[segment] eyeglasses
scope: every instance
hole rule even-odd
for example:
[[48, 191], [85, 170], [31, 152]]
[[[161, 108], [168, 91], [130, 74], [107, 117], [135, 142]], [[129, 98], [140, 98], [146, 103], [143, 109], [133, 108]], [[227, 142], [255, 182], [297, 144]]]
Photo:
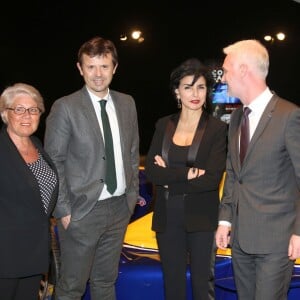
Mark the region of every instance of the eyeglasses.
[[12, 108], [7, 108], [5, 109], [14, 111], [15, 114], [20, 115], [25, 114], [27, 110], [28, 111], [30, 115], [37, 115], [41, 113], [41, 110], [37, 107], [31, 107], [26, 109], [25, 107], [19, 106], [18, 107]]

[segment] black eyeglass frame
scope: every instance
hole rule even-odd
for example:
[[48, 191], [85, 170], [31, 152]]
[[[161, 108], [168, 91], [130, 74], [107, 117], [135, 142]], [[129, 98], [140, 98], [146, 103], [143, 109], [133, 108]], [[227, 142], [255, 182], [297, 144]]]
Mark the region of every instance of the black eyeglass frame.
[[16, 115], [22, 115], [26, 113], [28, 111], [30, 115], [38, 115], [42, 113], [40, 112], [42, 112], [40, 108], [36, 107], [32, 107], [28, 108], [22, 107], [18, 106], [20, 107], [11, 108], [7, 108], [5, 109], [13, 111]]

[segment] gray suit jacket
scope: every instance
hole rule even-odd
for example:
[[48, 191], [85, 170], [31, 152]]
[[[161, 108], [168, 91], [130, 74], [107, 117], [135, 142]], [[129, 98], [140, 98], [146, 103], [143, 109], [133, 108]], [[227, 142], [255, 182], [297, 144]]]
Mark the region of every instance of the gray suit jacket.
[[[289, 240], [292, 234], [300, 235], [300, 108], [293, 104], [274, 95], [265, 110], [251, 140], [242, 167], [240, 163], [238, 142], [240, 121], [242, 113], [242, 108], [233, 112], [229, 128], [228, 140], [229, 144], [226, 170], [227, 174], [224, 189], [224, 195], [220, 205], [219, 220], [225, 220], [232, 223], [231, 242], [238, 236], [238, 240], [242, 249], [248, 253], [263, 254], [267, 253], [287, 251]], [[235, 233], [237, 221], [238, 234]]]
[[[55, 101], [46, 122], [45, 141], [45, 148], [53, 160], [57, 168], [60, 180], [58, 201], [53, 215], [58, 218], [71, 214], [73, 220], [79, 220], [92, 210], [96, 203], [103, 188], [106, 165], [104, 145], [102, 135], [96, 115], [86, 87], [70, 95], [61, 98]], [[119, 124], [122, 151], [126, 181], [126, 193], [129, 211], [133, 212], [138, 196], [139, 141], [137, 115], [135, 104], [133, 98], [129, 95], [110, 90], [110, 94], [114, 103]]]

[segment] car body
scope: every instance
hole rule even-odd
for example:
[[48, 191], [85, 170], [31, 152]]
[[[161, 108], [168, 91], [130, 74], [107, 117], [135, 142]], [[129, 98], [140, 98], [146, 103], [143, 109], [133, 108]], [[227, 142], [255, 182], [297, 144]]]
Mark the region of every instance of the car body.
[[[155, 232], [151, 230], [152, 214], [152, 203], [154, 195], [152, 184], [147, 181], [145, 175], [144, 171], [141, 167], [139, 175], [140, 177], [140, 194], [135, 211], [126, 232], [122, 251], [119, 264], [119, 272], [116, 284], [116, 292], [117, 300], [164, 300], [164, 295], [163, 278]], [[216, 252], [215, 269], [215, 300], [237, 300], [237, 295], [235, 286], [231, 260], [231, 249], [227, 248], [226, 252], [218, 248]], [[300, 259], [295, 262], [292, 278], [288, 295], [288, 300], [300, 300]], [[54, 258], [56, 269], [54, 277], [58, 276], [59, 262], [59, 248], [57, 236], [57, 231], [54, 224], [53, 247]], [[186, 273], [188, 282], [187, 287], [187, 300], [193, 300], [192, 293], [189, 266]], [[86, 291], [82, 299], [85, 300], [90, 300], [89, 284], [87, 283]], [[221, 199], [225, 177], [224, 173], [220, 186], [219, 194]]]

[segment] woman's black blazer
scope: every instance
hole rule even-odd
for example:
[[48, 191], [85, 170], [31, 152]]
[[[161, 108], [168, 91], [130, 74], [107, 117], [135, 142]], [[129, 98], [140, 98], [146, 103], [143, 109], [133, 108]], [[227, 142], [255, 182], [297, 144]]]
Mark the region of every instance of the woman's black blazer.
[[[214, 231], [217, 226], [219, 199], [219, 184], [225, 170], [226, 158], [227, 128], [227, 124], [203, 112], [198, 127], [204, 127], [202, 139], [194, 138], [192, 148], [197, 150], [194, 155], [192, 163], [188, 161], [186, 166], [174, 168], [170, 167], [164, 168], [158, 166], [154, 164], [154, 159], [155, 155], [167, 156], [163, 152], [166, 135], [172, 140], [173, 135], [168, 134], [169, 123], [173, 121], [173, 128], [176, 128], [179, 118], [179, 114], [175, 114], [164, 117], [158, 120], [156, 124], [156, 128], [146, 160], [146, 176], [155, 186], [155, 198], [152, 229], [156, 231], [163, 231], [166, 224], [166, 194], [172, 195], [180, 194], [184, 194], [185, 208], [185, 229], [190, 232], [195, 231]], [[193, 180], [187, 180], [187, 174], [191, 166], [205, 170], [205, 175]], [[166, 193], [165, 185], [169, 188]]]
[[[44, 273], [48, 272], [50, 248], [49, 219], [56, 202], [58, 188], [58, 184], [56, 187], [49, 205], [48, 214], [45, 213], [42, 202], [37, 180], [20, 155], [17, 149], [7, 133], [5, 124], [0, 131], [0, 164], [1, 168], [0, 175], [0, 272], [0, 278], [13, 278]], [[33, 142], [49, 165], [57, 172], [50, 158], [44, 150], [40, 141], [36, 138], [32, 137]]]

